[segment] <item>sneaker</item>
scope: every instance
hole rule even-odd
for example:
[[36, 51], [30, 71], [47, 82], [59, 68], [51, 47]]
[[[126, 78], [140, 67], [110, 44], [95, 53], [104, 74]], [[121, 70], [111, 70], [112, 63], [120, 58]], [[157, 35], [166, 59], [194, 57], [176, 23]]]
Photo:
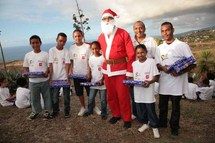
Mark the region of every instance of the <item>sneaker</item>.
[[126, 129], [131, 128], [131, 122], [124, 122], [124, 126], [122, 126]]
[[59, 112], [53, 112], [50, 114], [50, 118], [56, 118], [54, 117], [58, 116]]
[[81, 107], [80, 112], [79, 110], [78, 116], [83, 116], [86, 111], [87, 110], [83, 107]]
[[35, 119], [38, 115], [38, 113], [36, 113], [32, 112], [27, 118], [27, 120], [31, 120]]
[[119, 117], [112, 117], [109, 121], [109, 123], [114, 124], [119, 120], [122, 118]]
[[179, 132], [178, 133], [178, 129], [171, 129], [171, 134], [174, 136], [178, 136]]
[[89, 112], [85, 112], [83, 116], [86, 117], [87, 117], [91, 114]]
[[132, 117], [132, 120], [136, 119], [136, 116], [132, 114], [131, 119]]
[[42, 116], [44, 116], [43, 120], [45, 120], [52, 119], [52, 115], [51, 117], [48, 111], [45, 111], [44, 115]]
[[153, 128], [154, 139], [155, 138], [160, 138], [160, 134], [159, 133], [158, 128]]
[[139, 132], [143, 132], [150, 127], [149, 126], [148, 124], [143, 124], [138, 130]]
[[97, 115], [101, 115], [101, 113], [100, 109], [96, 106], [94, 108], [94, 113], [95, 111]]
[[69, 113], [65, 113], [64, 118], [70, 118], [70, 114]]

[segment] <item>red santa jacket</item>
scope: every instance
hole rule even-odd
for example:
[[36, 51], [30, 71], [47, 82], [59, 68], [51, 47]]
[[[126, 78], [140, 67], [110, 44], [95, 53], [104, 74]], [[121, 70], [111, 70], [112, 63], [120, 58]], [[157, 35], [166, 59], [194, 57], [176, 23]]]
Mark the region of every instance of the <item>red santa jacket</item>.
[[104, 62], [102, 69], [103, 73], [109, 75], [107, 76], [112, 76], [126, 74], [126, 76], [128, 76], [132, 77], [132, 64], [135, 59], [135, 54], [133, 46], [132, 41], [129, 34], [124, 30], [120, 28], [116, 28], [113, 34], [109, 37], [108, 37], [102, 33], [99, 37], [98, 40], [101, 46], [102, 52], [103, 55], [106, 60], [117, 60], [121, 59], [126, 58], [127, 62], [125, 62], [118, 64], [113, 64], [111, 65]]

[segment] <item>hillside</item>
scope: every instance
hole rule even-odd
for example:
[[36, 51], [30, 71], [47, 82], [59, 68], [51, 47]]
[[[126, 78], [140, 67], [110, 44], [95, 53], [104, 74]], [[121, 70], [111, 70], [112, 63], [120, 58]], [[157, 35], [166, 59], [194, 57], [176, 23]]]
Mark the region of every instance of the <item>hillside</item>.
[[196, 43], [196, 44], [200, 43], [204, 44], [205, 43], [213, 43], [214, 45], [215, 39], [215, 27], [214, 27], [210, 29], [196, 30], [198, 31], [192, 31], [188, 33], [178, 36], [176, 37], [179, 39], [189, 44], [193, 44]]

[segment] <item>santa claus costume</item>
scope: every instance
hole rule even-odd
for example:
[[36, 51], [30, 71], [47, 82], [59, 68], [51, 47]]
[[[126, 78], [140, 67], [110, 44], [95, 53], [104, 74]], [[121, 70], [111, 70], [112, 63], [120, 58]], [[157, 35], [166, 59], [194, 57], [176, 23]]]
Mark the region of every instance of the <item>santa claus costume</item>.
[[[130, 101], [129, 90], [128, 86], [124, 85], [122, 81], [123, 80], [127, 79], [127, 77], [132, 77], [132, 67], [131, 65], [135, 59], [135, 55], [133, 46], [132, 41], [128, 33], [123, 29], [116, 27], [114, 23], [114, 18], [118, 15], [110, 9], [108, 9], [103, 12], [102, 19], [102, 32], [98, 39], [98, 40], [101, 45], [102, 52], [105, 60], [102, 67], [102, 71], [104, 74], [107, 91], [107, 97], [109, 106], [113, 117], [108, 121], [113, 124], [117, 122], [121, 118], [123, 119], [125, 128], [131, 128], [131, 110]], [[104, 29], [104, 27], [108, 27], [109, 31]], [[111, 25], [113, 26], [111, 30]]]

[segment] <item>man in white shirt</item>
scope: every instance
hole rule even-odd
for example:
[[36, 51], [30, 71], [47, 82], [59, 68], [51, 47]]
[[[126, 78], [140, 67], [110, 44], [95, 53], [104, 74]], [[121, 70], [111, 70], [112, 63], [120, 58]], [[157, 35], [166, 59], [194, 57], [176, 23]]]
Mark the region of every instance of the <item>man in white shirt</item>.
[[[135, 35], [132, 41], [134, 47], [135, 47], [140, 44], [144, 44], [146, 47], [148, 52], [147, 53], [147, 57], [149, 58], [153, 58], [155, 57], [156, 47], [157, 49], [157, 44], [155, 40], [153, 40], [155, 39], [151, 37], [147, 35], [146, 36], [145, 30], [146, 32], [145, 24], [141, 21], [136, 21], [133, 26], [133, 31]], [[136, 106], [135, 102], [134, 101], [134, 95], [133, 86], [130, 86], [130, 93], [132, 104], [132, 119], [135, 119], [137, 115]]]
[[164, 40], [163, 44], [159, 45], [157, 49], [156, 50], [156, 54], [155, 58], [157, 63], [157, 66], [161, 73], [159, 81], [159, 126], [162, 127], [167, 127], [168, 104], [169, 98], [170, 98], [172, 102], [172, 112], [170, 121], [171, 133], [172, 135], [177, 136], [178, 136], [180, 113], [180, 101], [182, 96], [185, 92], [187, 87], [188, 82], [187, 81], [187, 72], [194, 68], [195, 66], [196, 65], [191, 65], [186, 69], [178, 73], [177, 73], [172, 70], [173, 71], [168, 71], [167, 69], [168, 65], [170, 65], [184, 56], [187, 57], [193, 56], [192, 52], [187, 44], [181, 41], [180, 41], [173, 36], [174, 30], [173, 25], [169, 22], [165, 22], [161, 24], [161, 34]]

